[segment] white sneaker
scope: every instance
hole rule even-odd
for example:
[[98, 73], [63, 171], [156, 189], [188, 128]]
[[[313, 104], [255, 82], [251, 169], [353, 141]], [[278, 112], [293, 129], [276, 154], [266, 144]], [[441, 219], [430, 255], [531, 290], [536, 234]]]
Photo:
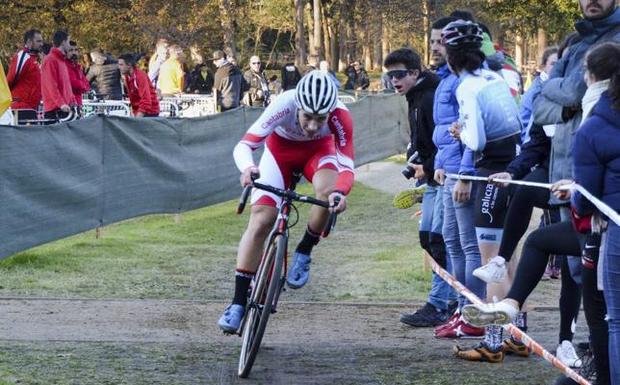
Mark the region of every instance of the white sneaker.
[[485, 265], [478, 268], [473, 271], [473, 275], [483, 281], [487, 283], [499, 283], [503, 282], [507, 274], [507, 270], [505, 260], [502, 256], [495, 256]]
[[571, 342], [565, 339], [558, 347], [556, 351], [556, 357], [563, 363], [568, 366], [572, 368], [580, 368], [582, 365], [582, 360], [578, 357], [574, 348]]
[[474, 304], [465, 305], [462, 309], [462, 318], [469, 324], [477, 327], [481, 327], [489, 325], [503, 325], [511, 323], [515, 319], [519, 312], [519, 310], [512, 305], [505, 301], [501, 301], [496, 303], [491, 303], [478, 305]]

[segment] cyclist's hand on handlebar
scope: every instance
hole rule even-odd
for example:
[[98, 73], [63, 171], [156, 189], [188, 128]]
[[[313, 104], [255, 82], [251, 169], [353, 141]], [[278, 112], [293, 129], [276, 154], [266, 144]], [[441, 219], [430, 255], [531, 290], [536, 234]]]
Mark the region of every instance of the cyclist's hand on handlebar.
[[254, 166], [253, 166], [246, 168], [242, 173], [240, 177], [240, 182], [242, 187], [245, 187], [251, 183], [260, 176], [260, 173], [258, 167]]
[[[346, 196], [339, 192], [333, 192], [329, 195], [328, 199], [330, 206], [329, 211], [332, 212], [340, 213], [346, 210]], [[336, 206], [335, 203], [336, 197], [340, 198], [339, 199], [338, 203]]]

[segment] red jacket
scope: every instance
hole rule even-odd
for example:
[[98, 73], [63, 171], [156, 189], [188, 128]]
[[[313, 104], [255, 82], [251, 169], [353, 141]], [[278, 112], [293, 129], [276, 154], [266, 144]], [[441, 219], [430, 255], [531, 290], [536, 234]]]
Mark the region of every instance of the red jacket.
[[11, 107], [13, 109], [32, 109], [37, 110], [41, 99], [41, 71], [36, 54], [31, 54], [26, 47], [22, 50], [17, 52], [12, 58], [9, 68], [7, 79], [11, 92], [13, 100]]
[[68, 68], [66, 63], [65, 56], [60, 49], [54, 47], [43, 61], [41, 68], [41, 82], [42, 86], [41, 89], [45, 112], [47, 112], [59, 109], [63, 105], [67, 105], [72, 106], [76, 104], [71, 85]]
[[132, 75], [125, 75], [124, 79], [126, 88], [127, 89], [134, 116], [135, 115], [140, 112], [144, 113], [146, 115], [158, 115], [160, 110], [159, 103], [156, 91], [153, 85], [145, 72], [135, 67], [134, 67]]
[[66, 63], [68, 71], [73, 94], [76, 102], [78, 106], [82, 107], [82, 95], [90, 90], [90, 86], [81, 66], [79, 63], [75, 63], [70, 60], [66, 60]]

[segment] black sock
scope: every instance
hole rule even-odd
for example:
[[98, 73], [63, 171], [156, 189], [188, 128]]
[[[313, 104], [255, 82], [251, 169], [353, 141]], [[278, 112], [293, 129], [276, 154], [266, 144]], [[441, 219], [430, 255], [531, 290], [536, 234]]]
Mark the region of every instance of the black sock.
[[233, 301], [232, 303], [244, 306], [247, 304], [248, 290], [251, 282], [255, 274], [250, 272], [244, 271], [236, 270], [235, 275], [235, 291]]
[[313, 247], [318, 243], [320, 238], [320, 234], [313, 232], [308, 226], [302, 239], [296, 248], [296, 252], [307, 255], [310, 255]]

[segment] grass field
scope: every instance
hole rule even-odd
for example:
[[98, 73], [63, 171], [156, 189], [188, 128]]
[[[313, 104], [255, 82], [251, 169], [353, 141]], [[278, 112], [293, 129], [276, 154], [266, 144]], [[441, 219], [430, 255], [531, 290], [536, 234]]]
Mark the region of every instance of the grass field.
[[[20, 253], [0, 262], [0, 296], [104, 298], [154, 298], [204, 300], [223, 300], [230, 296], [237, 243], [245, 227], [248, 215], [234, 215], [235, 201], [221, 204], [182, 214], [178, 223], [172, 215], [156, 215], [130, 220], [104, 228], [100, 239], [91, 231]], [[357, 183], [349, 200], [349, 209], [339, 219], [336, 231], [316, 248], [313, 269], [323, 279], [294, 297], [299, 300], [326, 301], [421, 301], [428, 287], [428, 274], [424, 273], [418, 241], [416, 219], [410, 218], [414, 210], [395, 210], [391, 205], [392, 197]], [[292, 248], [305, 227], [308, 206], [300, 205], [301, 221], [293, 230]], [[301, 187], [301, 191], [310, 192], [307, 185]]]

